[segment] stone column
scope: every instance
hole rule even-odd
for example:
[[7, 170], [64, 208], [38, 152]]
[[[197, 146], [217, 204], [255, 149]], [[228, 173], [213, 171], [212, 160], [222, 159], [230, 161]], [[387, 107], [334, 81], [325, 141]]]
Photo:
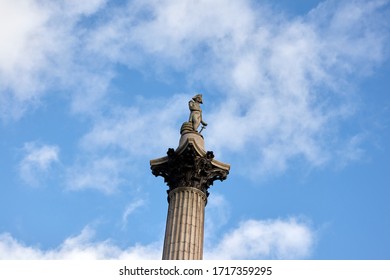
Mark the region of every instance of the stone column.
[[192, 187], [179, 187], [169, 193], [169, 202], [163, 253], [163, 259], [188, 260], [198, 260], [203, 258], [203, 238], [204, 218], [204, 214], [207, 197], [202, 191]]
[[203, 137], [197, 132], [189, 132], [182, 128], [179, 146], [176, 150], [172, 149], [168, 149], [167, 155], [168, 156], [150, 161], [151, 167], [153, 175], [163, 177], [169, 188], [167, 191], [168, 195], [168, 210], [164, 243], [163, 254], [162, 258], [165, 260], [199, 260], [203, 258], [204, 222], [204, 213], [207, 202], [207, 198], [209, 194], [208, 190], [215, 180], [225, 180], [229, 172], [230, 165], [215, 160], [213, 152], [205, 152]]

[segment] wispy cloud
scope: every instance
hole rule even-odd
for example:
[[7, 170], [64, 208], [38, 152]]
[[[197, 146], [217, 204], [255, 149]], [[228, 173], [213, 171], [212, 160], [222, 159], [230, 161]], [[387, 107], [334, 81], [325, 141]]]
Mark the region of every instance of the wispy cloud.
[[[47, 71], [53, 67], [51, 58], [56, 57], [56, 62], [58, 62], [58, 55], [64, 46], [59, 44], [60, 41], [67, 45], [70, 40], [63, 40], [62, 34], [56, 32], [47, 26], [53, 13], [46, 7], [41, 6], [35, 1], [31, 0], [29, 1], [1, 1], [1, 12], [2, 24], [0, 28], [0, 39], [2, 43], [2, 47], [0, 51], [0, 85], [1, 95], [0, 116], [4, 119], [18, 118], [23, 114], [25, 107], [35, 103], [44, 92], [46, 85]], [[55, 68], [52, 75], [57, 71], [59, 70]]]
[[[77, 93], [82, 95], [91, 103], [99, 98], [102, 90], [107, 88], [97, 85], [104, 85], [109, 74], [87, 70], [89, 62], [81, 62], [88, 60], [88, 55], [83, 53], [83, 34], [78, 27], [81, 21], [86, 17], [91, 16], [105, 5], [106, 0], [53, 2], [30, 0], [16, 0], [14, 1], [0, 1], [0, 15], [2, 22], [0, 29], [0, 41], [2, 42], [0, 52], [0, 118], [5, 121], [18, 120], [29, 108], [39, 105], [42, 97], [48, 94], [54, 89], [61, 89], [68, 93], [70, 89], [78, 89]], [[89, 87], [94, 91], [94, 97], [90, 96]], [[75, 102], [76, 105], [80, 107], [80, 102]]]
[[115, 152], [119, 150], [134, 157], [147, 155], [151, 156], [162, 149], [165, 150], [173, 145], [177, 145], [179, 132], [181, 123], [187, 120], [187, 102], [192, 94], [183, 94], [173, 96], [169, 98], [156, 98], [152, 100], [141, 99], [132, 106], [125, 108], [121, 106], [115, 106], [110, 115], [102, 117], [96, 118], [93, 126], [91, 130], [85, 134], [81, 140], [81, 148], [87, 152], [103, 150]]
[[[252, 170], [248, 170], [247, 165], [242, 172], [255, 174], [281, 172], [288, 168], [290, 162], [296, 159], [302, 159], [312, 166], [322, 166], [327, 163], [339, 160], [351, 137], [356, 137], [359, 132], [341, 136], [338, 130], [340, 124], [347, 121], [354, 113], [357, 104], [354, 100], [354, 85], [346, 81], [352, 76], [355, 81], [368, 74], [377, 65], [387, 59], [385, 51], [389, 41], [389, 35], [383, 27], [385, 13], [382, 9], [386, 3], [382, 1], [354, 1], [346, 2], [328, 1], [311, 11], [308, 15], [297, 18], [287, 18], [270, 8], [258, 4], [254, 10], [250, 1], [237, 1], [228, 6], [216, 1], [212, 3], [202, 2], [156, 1], [146, 4], [136, 1], [131, 3], [114, 18], [101, 25], [90, 37], [91, 50], [99, 57], [124, 64], [131, 68], [152, 70], [149, 65], [154, 67], [157, 78], [160, 72], [183, 71], [190, 83], [212, 88], [219, 103], [210, 104], [211, 111], [205, 114], [210, 123], [210, 131], [205, 132], [209, 147], [227, 155], [240, 155], [240, 159], [252, 166]], [[142, 120], [146, 127], [152, 125], [149, 110], [143, 110]], [[149, 137], [145, 136], [141, 142], [148, 141]], [[144, 18], [145, 13], [153, 16]]]
[[52, 145], [41, 145], [34, 142], [24, 143], [23, 151], [25, 154], [23, 158], [19, 164], [19, 172], [20, 176], [24, 182], [30, 185], [36, 186], [42, 183], [43, 178], [47, 176], [53, 164], [59, 161], [59, 147]]
[[231, 207], [229, 203], [224, 196], [214, 191], [208, 198], [206, 210], [205, 221], [205, 244], [215, 244], [216, 240], [212, 239], [218, 235], [217, 232], [220, 232], [221, 228], [227, 224], [229, 220], [230, 216]]
[[93, 189], [102, 191], [108, 194], [117, 191], [124, 182], [129, 185], [131, 180], [138, 185], [134, 180], [139, 172], [140, 168], [149, 168], [144, 162], [140, 163], [140, 159], [164, 154], [169, 147], [176, 147], [178, 143], [177, 135], [179, 134], [180, 120], [185, 121], [188, 116], [185, 114], [188, 95], [178, 95], [164, 100], [160, 99], [150, 101], [141, 99], [134, 106], [125, 108], [117, 105], [108, 116], [96, 117], [90, 130], [81, 138], [79, 147], [80, 155], [73, 164], [66, 168], [66, 185], [69, 190], [76, 190]]
[[[43, 5], [33, 0], [2, 3], [2, 18], [9, 23], [2, 25], [0, 39], [4, 43], [0, 51], [1, 100], [0, 113], [3, 118], [20, 117], [28, 106], [38, 104], [42, 95], [49, 94], [53, 88], [60, 88], [71, 96], [70, 101], [74, 112], [85, 114], [91, 117], [92, 127], [81, 140], [83, 161], [91, 160], [85, 166], [95, 166], [99, 170], [96, 157], [84, 156], [90, 146], [114, 160], [118, 149], [126, 151], [125, 160], [158, 151], [158, 147], [177, 141], [179, 125], [171, 120], [181, 118], [186, 107], [181, 100], [156, 98], [154, 93], [126, 108], [119, 105], [107, 94], [118, 64], [142, 73], [146, 71], [156, 80], [173, 77], [179, 70], [193, 88], [205, 88], [205, 117], [211, 125], [205, 133], [208, 147], [223, 156], [239, 157], [245, 163], [251, 163], [252, 169], [246, 168], [240, 172], [270, 174], [287, 170], [291, 162], [298, 159], [312, 166], [321, 166], [338, 160], [344, 155], [351, 159], [358, 158], [359, 149], [351, 138], [359, 137], [359, 130], [347, 135], [338, 132], [340, 124], [352, 117], [358, 105], [355, 100], [356, 87], [347, 80], [358, 81], [386, 59], [386, 49], [389, 43], [387, 1], [326, 1], [306, 15], [294, 18], [289, 18], [267, 6], [243, 0], [226, 4], [222, 1], [142, 1], [130, 1], [119, 8], [112, 5], [106, 6], [106, 1], [72, 2], [59, 2]], [[83, 20], [97, 17], [104, 7], [110, 11], [91, 24]], [[215, 97], [213, 104], [207, 104], [207, 95]], [[85, 186], [94, 184], [76, 182], [74, 186]], [[339, 151], [350, 150], [348, 155]], [[347, 147], [352, 143], [355, 148]]]
[[124, 171], [125, 167], [121, 159], [105, 156], [101, 157], [96, 157], [90, 158], [85, 162], [77, 162], [66, 170], [65, 181], [66, 188], [73, 191], [89, 189], [98, 190], [107, 194], [111, 194], [117, 191], [119, 187], [123, 182], [123, 176], [122, 172]]
[[122, 229], [126, 227], [127, 225], [129, 216], [136, 210], [141, 207], [145, 205], [145, 200], [141, 199], [139, 199], [133, 201], [127, 205], [124, 212], [123, 211], [122, 220]]

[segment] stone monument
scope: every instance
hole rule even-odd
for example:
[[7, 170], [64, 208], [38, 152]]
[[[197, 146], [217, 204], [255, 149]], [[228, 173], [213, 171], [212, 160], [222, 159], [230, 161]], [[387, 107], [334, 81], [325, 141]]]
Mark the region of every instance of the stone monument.
[[[180, 132], [181, 135], [179, 145], [175, 151], [172, 147], [168, 149], [167, 156], [149, 161], [153, 175], [163, 177], [165, 182], [168, 186], [168, 210], [163, 251], [162, 260], [199, 260], [203, 258], [204, 221], [205, 208], [209, 194], [208, 190], [215, 180], [222, 181], [226, 179], [230, 169], [230, 165], [218, 161], [214, 159], [214, 155], [212, 151], [206, 151], [204, 147], [204, 139], [201, 132], [208, 124], [202, 120], [202, 111], [200, 106], [203, 102], [201, 94], [197, 94], [189, 102], [190, 115], [189, 121], [182, 124]], [[198, 127], [202, 125], [201, 129], [198, 133]]]

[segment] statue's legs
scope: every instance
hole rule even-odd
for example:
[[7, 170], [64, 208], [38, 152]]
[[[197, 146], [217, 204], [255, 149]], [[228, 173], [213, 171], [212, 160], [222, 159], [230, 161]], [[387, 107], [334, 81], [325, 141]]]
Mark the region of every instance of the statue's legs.
[[200, 113], [197, 112], [196, 114], [195, 111], [192, 115], [192, 120], [191, 120], [192, 122], [194, 131], [198, 131], [197, 130], [201, 122], [201, 118]]

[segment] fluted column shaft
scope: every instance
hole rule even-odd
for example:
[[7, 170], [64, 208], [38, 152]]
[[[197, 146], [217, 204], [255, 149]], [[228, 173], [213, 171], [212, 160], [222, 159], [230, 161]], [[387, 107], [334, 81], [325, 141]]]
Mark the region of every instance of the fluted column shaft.
[[204, 222], [204, 214], [207, 197], [205, 193], [198, 189], [193, 187], [179, 187], [170, 191], [168, 196], [169, 202], [165, 235], [162, 260], [199, 260], [203, 258]]

